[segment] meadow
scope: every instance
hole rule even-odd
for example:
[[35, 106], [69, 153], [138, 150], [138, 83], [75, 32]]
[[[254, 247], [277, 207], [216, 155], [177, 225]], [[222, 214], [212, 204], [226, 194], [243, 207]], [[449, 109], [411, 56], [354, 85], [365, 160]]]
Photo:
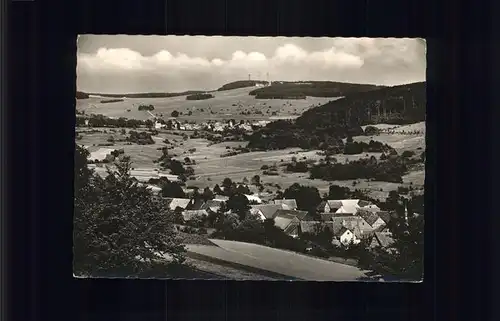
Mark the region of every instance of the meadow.
[[[130, 144], [124, 141], [129, 129], [95, 128], [93, 132], [86, 128], [77, 128], [79, 138], [76, 143], [86, 146], [90, 152], [96, 155], [108, 153], [108, 149], [123, 149], [131, 158], [136, 176], [142, 180], [146, 180], [150, 177], [157, 177], [160, 170], [158, 165], [152, 162], [162, 155], [160, 148], [166, 146], [163, 142], [167, 138], [173, 148], [168, 153], [182, 162], [187, 156], [197, 164], [192, 166], [195, 171], [195, 180], [187, 180], [186, 185], [202, 188], [219, 184], [227, 177], [239, 183], [246, 177], [249, 181], [255, 174], [260, 176], [266, 192], [273, 193], [279, 188], [283, 190], [294, 183], [317, 187], [321, 194], [326, 193], [331, 184], [364, 190], [372, 197], [382, 200], [386, 198], [389, 192], [401, 186], [411, 186], [415, 189], [423, 189], [425, 174], [424, 168], [410, 172], [403, 177], [403, 184], [363, 180], [331, 181], [315, 180], [309, 179], [308, 173], [286, 173], [281, 165], [288, 163], [294, 158], [298, 160], [318, 161], [323, 158], [316, 150], [304, 151], [298, 148], [246, 153], [222, 158], [221, 156], [237, 147], [245, 147], [247, 142], [226, 142], [214, 144], [205, 139], [184, 139], [170, 131], [162, 130], [153, 138], [156, 143], [149, 145]], [[164, 98], [126, 98], [121, 102], [103, 104], [99, 103], [102, 98], [96, 97], [77, 101], [77, 110], [113, 117], [123, 117], [141, 119], [147, 119], [151, 117], [148, 113], [136, 110], [139, 104], [151, 104], [155, 106], [154, 114], [163, 114], [164, 118], [168, 118], [173, 110], [194, 112], [192, 116], [182, 116], [178, 118], [198, 121], [205, 121], [209, 119], [219, 120], [223, 118], [246, 119], [262, 119], [293, 118], [305, 110], [315, 105], [324, 103], [335, 98], [321, 98], [309, 97], [304, 100], [262, 100], [248, 94], [254, 87], [214, 92], [215, 97], [207, 100], [187, 101], [184, 96]], [[425, 150], [425, 122], [402, 126], [383, 124], [373, 125], [384, 131], [377, 136], [355, 136], [352, 140], [367, 143], [372, 139], [390, 145], [400, 153], [406, 150], [411, 150], [418, 154]], [[334, 155], [339, 164], [371, 156], [380, 157], [380, 152], [355, 155]], [[262, 165], [277, 165], [279, 174], [275, 176], [263, 175]], [[250, 110], [271, 111], [262, 115], [238, 115], [245, 109]], [[114, 146], [98, 146], [106, 143], [111, 135], [115, 141]], [[99, 173], [105, 175], [105, 167], [94, 166]], [[208, 106], [217, 114], [209, 114]], [[395, 133], [387, 133], [388, 128]], [[408, 134], [416, 130], [418, 134]], [[278, 115], [271, 115], [274, 110]]]
[[[153, 105], [155, 109], [152, 113], [156, 115], [163, 115], [163, 119], [168, 119], [174, 110], [184, 113], [178, 117], [179, 120], [198, 121], [229, 119], [244, 120], [262, 120], [275, 119], [279, 117], [293, 118], [310, 108], [338, 98], [325, 98], [311, 97], [301, 100], [258, 99], [248, 94], [255, 87], [248, 87], [231, 90], [213, 92], [214, 98], [196, 101], [186, 100], [186, 96], [159, 98], [125, 98], [120, 102], [101, 104], [102, 98], [96, 97], [77, 100], [76, 107], [78, 111], [87, 113], [101, 114], [110, 117], [123, 117], [144, 120], [151, 118], [151, 115], [146, 112], [137, 110], [139, 105]], [[251, 111], [251, 115], [240, 115], [245, 111]], [[191, 116], [186, 115], [189, 111], [193, 112]], [[254, 113], [262, 110], [262, 115]]]
[[242, 242], [223, 240], [209, 239], [218, 246], [188, 245], [188, 251], [204, 256], [231, 263], [241, 266], [248, 266], [248, 267], [288, 276], [294, 279], [305, 280], [328, 281], [353, 281], [366, 276], [363, 271], [355, 267], [322, 259], [312, 257], [285, 250], [281, 250], [260, 245]]

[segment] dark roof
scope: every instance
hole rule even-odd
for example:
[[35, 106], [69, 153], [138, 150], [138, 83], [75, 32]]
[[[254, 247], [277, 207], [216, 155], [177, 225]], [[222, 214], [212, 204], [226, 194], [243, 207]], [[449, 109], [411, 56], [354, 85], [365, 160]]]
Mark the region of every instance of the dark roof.
[[290, 224], [285, 228], [284, 232], [288, 234], [290, 234], [295, 231], [299, 228], [300, 222], [295, 220], [292, 220]]
[[357, 215], [361, 217], [371, 226], [379, 219], [379, 216], [371, 211], [369, 210], [359, 209], [357, 213]]
[[390, 222], [391, 218], [391, 214], [389, 212], [385, 211], [380, 211], [376, 214], [387, 224]]
[[331, 221], [332, 219], [335, 215], [335, 213], [320, 213], [320, 217], [322, 221]]
[[294, 220], [297, 221], [298, 219], [296, 216], [284, 214], [280, 214], [282, 215], [278, 215], [274, 218], [275, 226], [283, 230], [285, 230]]
[[195, 199], [197, 200], [193, 200], [191, 204], [190, 204], [188, 208], [191, 210], [198, 210], [202, 209], [202, 207], [205, 202], [201, 199]]
[[317, 221], [300, 221], [300, 226], [301, 232], [306, 233], [310, 233], [314, 232], [314, 230], [315, 226], [320, 225], [325, 222]]
[[307, 215], [308, 213], [307, 211], [291, 210], [280, 209], [276, 211], [275, 216], [284, 215], [289, 215], [297, 217], [299, 220], [303, 220]]

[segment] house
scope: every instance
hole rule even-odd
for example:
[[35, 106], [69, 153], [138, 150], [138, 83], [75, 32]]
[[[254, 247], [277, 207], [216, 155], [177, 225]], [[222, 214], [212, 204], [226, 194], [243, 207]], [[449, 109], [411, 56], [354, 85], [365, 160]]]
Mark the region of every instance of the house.
[[261, 199], [258, 196], [254, 195], [245, 194], [245, 196], [249, 202], [255, 202], [259, 204], [262, 204], [263, 203]]
[[381, 227], [386, 225], [386, 224], [382, 218], [374, 212], [373, 213], [372, 209], [360, 208], [362, 209], [358, 209], [357, 215], [363, 218], [373, 229], [377, 229]]
[[336, 216], [332, 218], [333, 224], [343, 226], [347, 228], [352, 232], [359, 238], [363, 238], [370, 237], [374, 232], [374, 230], [362, 217], [358, 216], [347, 215], [345, 216]]
[[331, 232], [333, 237], [332, 240], [332, 244], [337, 245], [343, 244], [346, 245], [352, 242], [352, 243], [356, 244], [360, 242], [360, 238], [356, 236], [356, 233], [349, 228], [343, 225], [343, 221], [337, 220], [335, 221], [326, 222], [316, 221], [301, 221], [299, 225], [300, 233], [318, 233], [324, 228], [328, 228]]
[[219, 200], [215, 200], [215, 199], [213, 200], [209, 200], [202, 205], [200, 209], [205, 210], [208, 212], [218, 212], [218, 211], [222, 206], [222, 204], [226, 201]]
[[300, 223], [300, 221], [297, 216], [292, 215], [283, 213], [279, 213], [281, 214], [276, 215], [274, 219], [275, 223], [275, 226], [279, 228], [285, 232], [287, 234], [293, 237], [298, 237], [299, 233]]
[[329, 213], [348, 214], [355, 215], [360, 208], [371, 208], [375, 211], [376, 210], [380, 210], [379, 208], [369, 202], [364, 200], [354, 199], [348, 199], [344, 200], [326, 200], [320, 203], [317, 208], [318, 212], [323, 213]]
[[357, 244], [361, 242], [361, 240], [357, 238], [355, 234], [351, 231], [348, 229], [344, 227], [343, 227], [338, 231], [337, 235], [334, 235], [334, 238], [337, 238], [340, 242], [341, 244], [346, 245], [353, 243], [353, 244]]
[[191, 202], [191, 200], [190, 199], [178, 198], [172, 198], [168, 205], [169, 209], [172, 210], [176, 210], [178, 207], [184, 210], [188, 207]]
[[267, 219], [271, 219], [275, 217], [277, 213], [277, 211], [282, 209], [281, 206], [272, 204], [263, 204], [261, 205], [255, 205], [251, 206], [250, 211], [252, 214], [257, 215], [263, 220]]
[[297, 208], [297, 204], [295, 199], [281, 199], [279, 200], [274, 200], [274, 204], [277, 205], [281, 205], [283, 209], [288, 210], [296, 210]]
[[182, 214], [184, 221], [188, 221], [194, 218], [195, 217], [208, 216], [208, 212], [205, 210], [186, 210], [182, 212]]
[[300, 221], [304, 220], [308, 214], [308, 212], [306, 211], [292, 210], [280, 209], [276, 212], [275, 216], [282, 215], [289, 215], [297, 217]]

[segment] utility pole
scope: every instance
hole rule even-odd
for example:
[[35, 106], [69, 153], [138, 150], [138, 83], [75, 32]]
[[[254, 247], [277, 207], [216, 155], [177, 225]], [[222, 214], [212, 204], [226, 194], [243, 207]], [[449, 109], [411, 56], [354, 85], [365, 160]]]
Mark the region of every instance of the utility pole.
[[248, 80], [251, 80], [251, 74], [248, 74]]

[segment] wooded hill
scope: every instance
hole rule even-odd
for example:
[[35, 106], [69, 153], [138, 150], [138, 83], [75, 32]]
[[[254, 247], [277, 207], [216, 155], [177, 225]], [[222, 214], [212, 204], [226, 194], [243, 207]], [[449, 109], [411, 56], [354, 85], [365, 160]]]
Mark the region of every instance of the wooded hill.
[[308, 110], [294, 121], [275, 121], [250, 136], [248, 147], [262, 150], [277, 149], [292, 147], [330, 149], [343, 149], [342, 138], [364, 134], [361, 125], [381, 123], [406, 124], [424, 121], [426, 108], [426, 82], [410, 84], [384, 88], [372, 91], [349, 94], [344, 98]]
[[278, 82], [273, 82], [271, 86], [256, 89], [248, 93], [258, 99], [304, 99], [308, 96], [315, 97], [338, 97], [345, 96], [352, 93], [363, 92], [379, 89], [384, 87], [380, 86], [367, 84], [357, 84], [327, 81], [291, 82]]
[[222, 91], [236, 89], [257, 86], [255, 85], [260, 84], [264, 85], [267, 84], [267, 81], [251, 80], [244, 80], [240, 81], [237, 81], [226, 84], [216, 90], [218, 91]]
[[425, 121], [426, 101], [426, 82], [415, 83], [384, 88], [372, 91], [362, 92], [347, 95], [345, 98], [329, 102], [321, 106], [309, 110], [305, 112], [296, 120], [297, 124], [302, 127], [317, 126], [328, 126], [332, 124], [355, 124], [360, 126], [370, 124], [384, 123], [397, 124], [401, 125]]

